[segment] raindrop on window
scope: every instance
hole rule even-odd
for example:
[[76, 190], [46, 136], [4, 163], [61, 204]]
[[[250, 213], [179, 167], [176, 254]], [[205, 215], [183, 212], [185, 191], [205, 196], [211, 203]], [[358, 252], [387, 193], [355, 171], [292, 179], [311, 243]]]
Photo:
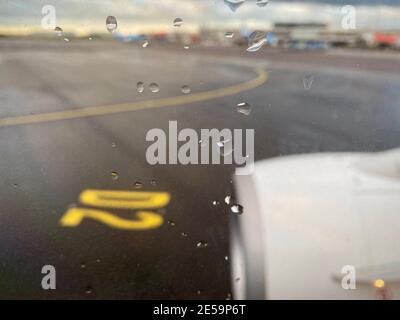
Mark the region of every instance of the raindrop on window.
[[139, 93], [143, 93], [145, 88], [144, 83], [142, 82], [138, 82], [136, 86], [138, 94]]
[[240, 102], [242, 103], [237, 104], [237, 112], [238, 112], [247, 116], [250, 115], [251, 111], [251, 107], [248, 103], [244, 102]]
[[224, 3], [233, 11], [231, 12], [236, 12], [236, 10], [246, 1], [244, 0], [224, 0]]
[[119, 174], [117, 172], [113, 171], [112, 173], [111, 171], [111, 176], [113, 180], [118, 180], [119, 176]]
[[136, 181], [134, 185], [135, 189], [140, 189], [144, 186], [143, 185], [141, 182], [137, 181], [137, 183]]
[[86, 295], [87, 294], [91, 294], [93, 292], [93, 288], [91, 286], [87, 286], [85, 290]]
[[225, 144], [231, 140], [228, 139], [226, 140], [222, 140], [217, 142], [216, 145], [220, 148], [224, 147]]
[[257, 0], [257, 1], [256, 3], [258, 7], [264, 7], [268, 4], [268, 0]]
[[233, 198], [229, 195], [227, 195], [224, 200], [226, 204], [230, 205], [229, 204], [231, 203], [232, 199]]
[[241, 205], [237, 204], [233, 204], [231, 207], [231, 212], [235, 214], [241, 215], [243, 212], [243, 207]]
[[175, 226], [175, 222], [171, 220], [168, 220], [168, 225], [173, 226], [171, 227]]
[[56, 34], [56, 35], [60, 37], [63, 36], [63, 30], [62, 28], [57, 26], [57, 28], [56, 26], [54, 30]]
[[248, 41], [248, 46], [247, 51], [250, 52], [254, 52], [259, 50], [267, 41], [266, 33], [262, 31], [256, 30], [250, 34]]
[[160, 91], [159, 87], [157, 83], [151, 83], [149, 86], [151, 92], [154, 93], [158, 93]]
[[183, 22], [184, 21], [180, 18], [176, 18], [175, 20], [174, 18], [173, 24], [175, 27], [179, 27], [182, 26]]
[[182, 85], [181, 91], [182, 89], [182, 93], [187, 94], [189, 94], [191, 91], [190, 87], [186, 85], [184, 85], [183, 87]]
[[208, 247], [208, 243], [204, 241], [199, 241], [196, 246], [198, 247], [196, 248], [204, 248]]

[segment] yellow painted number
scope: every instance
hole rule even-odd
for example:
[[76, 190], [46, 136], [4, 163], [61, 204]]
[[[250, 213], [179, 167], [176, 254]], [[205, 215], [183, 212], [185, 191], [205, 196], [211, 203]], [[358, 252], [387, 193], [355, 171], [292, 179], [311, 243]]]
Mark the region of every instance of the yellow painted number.
[[170, 200], [169, 194], [165, 192], [146, 192], [124, 191], [95, 190], [89, 190], [91, 189], [83, 191], [80, 195], [80, 201], [84, 204], [97, 207], [102, 207], [122, 209], [138, 209], [159, 208], [168, 204]]
[[144, 230], [156, 228], [162, 225], [163, 221], [162, 216], [153, 212], [144, 211], [140, 211], [136, 213], [136, 220], [132, 220], [124, 219], [118, 217], [106, 211], [92, 209], [80, 208], [70, 208], [63, 217], [60, 222], [62, 226], [67, 227], [75, 227], [79, 225], [84, 218], [90, 218], [96, 220], [116, 229], [131, 230]]
[[[79, 199], [83, 204], [96, 207], [123, 209], [141, 209], [158, 208], [166, 206], [170, 202], [170, 197], [169, 193], [163, 192], [147, 192], [125, 191], [95, 190], [88, 189], [84, 191], [80, 194]], [[83, 219], [87, 218], [95, 220], [114, 228], [124, 230], [145, 230], [157, 228], [163, 224], [163, 217], [155, 212], [140, 210], [136, 212], [133, 219], [127, 219], [121, 218], [109, 212], [103, 210], [86, 208], [70, 208], [60, 220], [60, 224], [65, 227], [74, 227], [79, 226]]]

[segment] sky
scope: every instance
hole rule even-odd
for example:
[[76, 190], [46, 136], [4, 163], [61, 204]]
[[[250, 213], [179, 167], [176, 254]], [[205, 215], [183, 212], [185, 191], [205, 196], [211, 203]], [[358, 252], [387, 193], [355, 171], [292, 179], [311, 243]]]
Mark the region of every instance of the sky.
[[223, 0], [0, 0], [0, 33], [26, 33], [50, 31], [42, 29], [41, 22], [43, 17], [42, 8], [46, 5], [53, 5], [56, 10], [57, 25], [63, 28], [67, 32], [83, 35], [94, 32], [107, 32], [105, 26], [105, 18], [111, 14], [118, 19], [118, 32], [125, 34], [147, 32], [178, 30], [171, 23], [177, 17], [183, 18], [184, 24], [179, 30], [185, 32], [195, 31], [203, 27], [212, 27], [224, 29], [242, 28], [251, 30], [256, 28], [263, 29], [270, 28], [274, 22], [323, 22], [328, 24], [331, 29], [340, 29], [341, 21], [343, 17], [341, 10], [344, 5], [354, 5], [356, 10], [356, 28], [361, 29], [393, 29], [400, 30], [400, 0], [300, 0], [296, 1], [270, 0], [266, 7], [258, 7], [255, 0], [248, 0], [233, 13]]

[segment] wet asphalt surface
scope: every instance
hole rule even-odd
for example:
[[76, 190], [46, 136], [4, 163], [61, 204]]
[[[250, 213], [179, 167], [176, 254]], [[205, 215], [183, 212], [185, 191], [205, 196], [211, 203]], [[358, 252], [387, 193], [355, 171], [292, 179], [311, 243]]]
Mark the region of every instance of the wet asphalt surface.
[[[208, 49], [202, 48], [142, 48], [137, 45], [109, 42], [83, 41], [67, 43], [56, 41], [1, 40], [0, 45], [0, 118], [37, 114], [101, 105], [109, 105], [182, 95], [180, 86], [189, 85], [193, 93], [222, 88], [251, 80], [257, 76], [250, 64], [260, 65], [268, 72], [269, 80], [255, 89], [217, 99], [184, 105], [51, 122], [0, 127], [0, 177], [2, 184], [0, 196], [0, 298], [77, 299], [225, 299], [230, 292], [229, 245], [229, 209], [222, 201], [226, 195], [235, 193], [231, 178], [234, 169], [232, 165], [149, 165], [146, 160], [146, 133], [152, 128], [160, 128], [168, 132], [168, 121], [176, 119], [179, 128], [255, 129], [255, 159], [259, 160], [288, 154], [333, 151], [375, 151], [398, 147], [400, 143], [400, 75], [400, 60], [398, 56], [374, 53], [370, 55], [319, 53], [292, 53], [260, 52], [255, 55], [245, 54], [241, 48]], [[167, 207], [158, 211], [164, 218], [163, 226], [152, 230], [140, 231], [117, 230], [92, 219], [86, 219], [76, 228], [63, 228], [58, 222], [70, 206], [83, 206], [78, 199], [80, 193], [87, 189], [150, 191], [170, 192], [171, 200]], [[43, 265], [54, 265], [57, 272], [57, 289], [45, 291], [41, 286]], [[136, 90], [137, 81], [158, 83], [161, 92], [154, 94], [148, 88], [140, 95]], [[252, 106], [249, 117], [236, 112], [236, 104], [244, 101]], [[133, 213], [125, 210], [111, 209], [111, 213], [128, 220]], [[313, 80], [309, 89], [304, 89], [304, 76]], [[199, 241], [208, 243], [206, 248], [196, 247]], [[118, 173], [118, 179], [112, 179], [112, 172]], [[138, 190], [137, 181], [144, 185]]]

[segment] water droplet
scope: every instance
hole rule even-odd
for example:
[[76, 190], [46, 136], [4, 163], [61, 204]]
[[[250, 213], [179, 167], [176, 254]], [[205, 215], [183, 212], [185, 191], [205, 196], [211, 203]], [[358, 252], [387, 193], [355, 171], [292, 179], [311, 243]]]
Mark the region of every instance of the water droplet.
[[230, 259], [228, 258], [230, 257], [226, 256], [224, 257], [225, 261], [228, 261]]
[[184, 85], [183, 87], [182, 85], [181, 91], [182, 89], [182, 93], [187, 94], [189, 94], [191, 91], [190, 87], [186, 85]]
[[219, 154], [225, 157], [226, 156], [230, 155], [233, 151], [232, 143], [226, 144], [232, 140], [228, 139], [226, 140], [220, 141], [216, 143], [217, 145], [220, 149], [218, 150]]
[[57, 26], [57, 28], [56, 26], [54, 30], [56, 34], [56, 35], [60, 37], [63, 36], [63, 30], [62, 28]]
[[235, 11], [246, 1], [244, 0], [224, 0], [224, 2], [233, 12], [237, 12]]
[[174, 225], [175, 227], [175, 222], [172, 220], [168, 220], [167, 224], [168, 222], [168, 226], [169, 225], [173, 227]]
[[233, 32], [226, 32], [225, 35], [226, 38], [233, 38], [234, 34]]
[[176, 18], [175, 20], [174, 18], [173, 24], [175, 27], [179, 27], [182, 26], [183, 22], [184, 21], [180, 18]]
[[203, 147], [207, 145], [207, 140], [204, 140], [200, 139], [199, 142], [200, 146]]
[[138, 94], [139, 93], [143, 93], [145, 88], [144, 83], [142, 82], [137, 82], [136, 86]]
[[18, 188], [20, 186], [16, 183], [14, 183], [13, 186], [14, 188]]
[[101, 262], [101, 259], [97, 258], [99, 259], [96, 259], [96, 262], [99, 263]]
[[184, 49], [187, 50], [189, 49], [189, 46], [184, 46]]
[[149, 86], [151, 92], [154, 93], [158, 93], [160, 91], [159, 87], [157, 83], [151, 83]]
[[113, 180], [117, 180], [119, 178], [119, 174], [117, 172], [113, 171], [112, 173], [111, 171], [111, 176]]
[[152, 186], [156, 186], [157, 185], [156, 180], [151, 180], [150, 183]]
[[244, 102], [242, 102], [237, 104], [237, 112], [238, 112], [247, 116], [250, 115], [251, 111], [251, 107], [248, 103]]
[[208, 247], [208, 243], [204, 241], [199, 241], [196, 246], [198, 247], [196, 248], [204, 248]]
[[117, 28], [117, 19], [113, 16], [108, 16], [106, 19], [106, 26], [107, 30], [111, 33], [114, 32]]
[[66, 42], [70, 42], [70, 39], [65, 37], [64, 40]]
[[241, 215], [243, 212], [243, 207], [241, 205], [237, 204], [233, 204], [231, 207], [231, 212], [236, 214]]
[[181, 232], [181, 236], [186, 237], [189, 235], [185, 232]]
[[230, 205], [229, 204], [231, 203], [232, 199], [233, 198], [229, 195], [227, 195], [224, 200], [226, 204]]
[[91, 41], [92, 39], [92, 37], [90, 37], [87, 39]]
[[238, 282], [240, 281], [240, 278], [236, 278], [235, 281]]
[[248, 41], [248, 46], [247, 51], [249, 52], [253, 52], [257, 51], [267, 42], [266, 33], [262, 31], [256, 30], [250, 34]]
[[201, 291], [199, 290], [197, 290], [197, 295], [200, 295], [201, 293]]
[[144, 185], [140, 182], [138, 181], [134, 183], [135, 190], [136, 189], [141, 189], [143, 186]]
[[227, 140], [223, 140], [219, 141], [216, 143], [219, 148], [225, 147], [224, 146], [225, 144], [230, 141], [228, 138]]
[[256, 3], [258, 7], [264, 7], [268, 4], [268, 0], [257, 0], [257, 1]]
[[149, 45], [149, 41], [144, 41], [142, 45], [143, 48], [147, 48]]
[[226, 297], [226, 300], [231, 300], [232, 298], [232, 297], [231, 293], [228, 293]]
[[303, 78], [303, 85], [305, 90], [309, 90], [311, 87], [314, 81], [314, 76], [312, 75], [305, 75]]
[[112, 142], [111, 145], [111, 147], [115, 148], [116, 147], [116, 143], [114, 142]]
[[89, 294], [93, 293], [93, 288], [91, 286], [87, 286], [85, 290], [86, 295], [87, 294]]
[[83, 269], [86, 268], [86, 265], [83, 261], [81, 264], [81, 268]]
[[215, 206], [216, 206], [220, 204], [221, 203], [217, 200], [215, 200], [211, 203]]

